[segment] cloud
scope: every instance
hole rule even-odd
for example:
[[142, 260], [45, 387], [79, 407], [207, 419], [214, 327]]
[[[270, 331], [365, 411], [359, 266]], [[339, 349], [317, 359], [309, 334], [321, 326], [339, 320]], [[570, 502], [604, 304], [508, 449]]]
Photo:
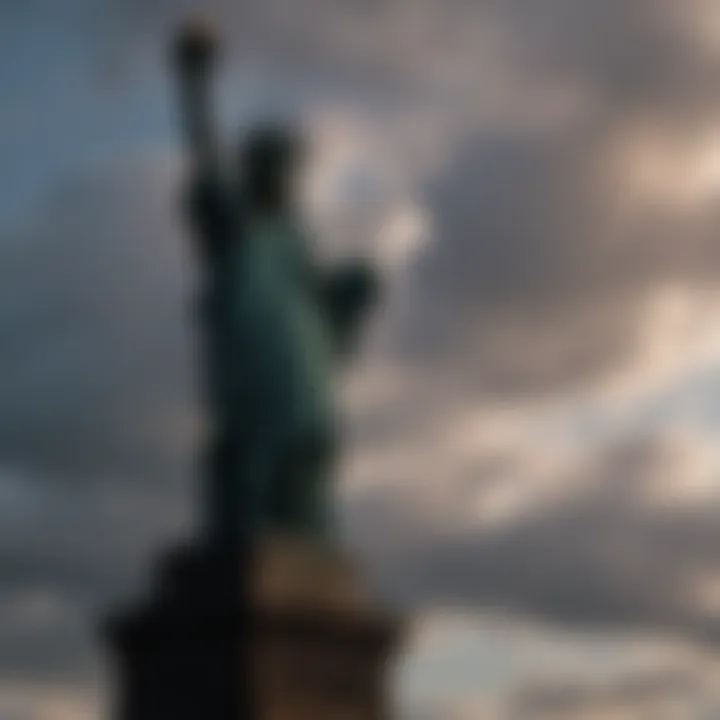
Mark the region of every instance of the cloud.
[[28, 224], [3, 240], [0, 327], [3, 348], [0, 431], [3, 465], [69, 478], [91, 478], [111, 474], [118, 477], [147, 476], [166, 482], [178, 456], [187, 458], [191, 400], [192, 356], [189, 343], [190, 295], [186, 291], [189, 251], [168, 207], [174, 196], [162, 188], [165, 183], [172, 187], [170, 176], [149, 162], [130, 171], [105, 172], [79, 180], [51, 197]]
[[[419, 598], [431, 604], [469, 607], [478, 606], [541, 615], [565, 623], [594, 626], [607, 624], [673, 628], [705, 640], [715, 637], [718, 615], [715, 579], [719, 575], [714, 550], [717, 544], [717, 498], [712, 475], [715, 464], [698, 463], [698, 448], [666, 437], [633, 440], [570, 471], [563, 481], [552, 475], [550, 484], [534, 488], [531, 466], [517, 479], [501, 467], [490, 466], [491, 479], [468, 486], [455, 482], [445, 487], [443, 496], [417, 508], [417, 498], [403, 502], [401, 491], [383, 501], [379, 492], [365, 519], [365, 532], [373, 534], [372, 551], [378, 587], [409, 604]], [[692, 487], [698, 487], [699, 496], [693, 498]]]
[[[712, 716], [719, 707], [715, 683], [717, 656], [675, 636], [629, 632], [592, 632], [554, 628], [508, 616], [435, 612], [418, 622], [409, 653], [400, 668], [397, 682], [400, 716], [412, 720], [436, 718], [505, 720], [547, 718], [570, 720], [599, 717], [617, 720], [647, 715], [676, 719]], [[427, 679], [443, 677], [442, 687], [434, 686]]]
[[589, 683], [572, 681], [541, 684], [522, 688], [508, 701], [495, 703], [475, 698], [460, 699], [448, 702], [436, 709], [427, 710], [427, 714], [410, 715], [410, 720], [449, 718], [453, 720], [472, 720], [480, 716], [489, 720], [582, 720], [589, 717], [601, 717], [610, 720], [623, 720], [644, 716], [663, 717], [669, 720], [681, 720], [688, 717], [713, 717], [720, 707], [720, 699], [707, 675], [694, 668], [690, 669], [680, 667], [661, 672], [633, 675], [607, 683]]
[[0, 666], [3, 677], [83, 680], [97, 676], [93, 622], [114, 603], [138, 589], [153, 547], [182, 533], [194, 518], [189, 512], [200, 427], [194, 392], [194, 357], [190, 342], [192, 327], [190, 250], [175, 223], [176, 171], [162, 155], [124, 162], [78, 179], [49, 197], [40, 211], [0, 242], [0, 376], [0, 546], [1, 584]]
[[76, 690], [56, 685], [40, 685], [3, 683], [0, 687], [0, 716], [9, 720], [90, 720], [105, 710], [96, 694], [86, 690]]
[[530, 718], [560, 718], [569, 720], [586, 717], [591, 713], [600, 713], [611, 720], [634, 717], [644, 714], [680, 719], [686, 717], [709, 717], [718, 712], [720, 702], [711, 679], [712, 668], [678, 667], [663, 671], [632, 675], [607, 683], [558, 682], [521, 689], [510, 703], [507, 712], [497, 717]]

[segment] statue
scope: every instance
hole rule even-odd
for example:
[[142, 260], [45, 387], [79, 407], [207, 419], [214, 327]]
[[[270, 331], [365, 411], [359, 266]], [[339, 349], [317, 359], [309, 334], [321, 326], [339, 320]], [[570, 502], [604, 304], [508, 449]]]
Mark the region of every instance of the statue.
[[212, 32], [195, 22], [180, 32], [175, 48], [175, 62], [180, 84], [184, 130], [193, 168], [187, 202], [202, 273], [200, 309], [205, 385], [213, 435], [207, 503], [210, 540], [226, 548], [267, 530], [298, 534], [309, 540], [328, 541], [332, 534], [329, 493], [337, 445], [337, 413], [333, 382], [342, 359], [347, 356], [361, 316], [375, 294], [376, 278], [369, 264], [356, 261], [331, 271], [321, 268], [299, 215], [295, 190], [306, 147], [291, 129], [275, 124], [258, 127], [246, 136], [235, 163], [227, 167], [219, 152], [211, 113], [210, 86], [217, 47]]

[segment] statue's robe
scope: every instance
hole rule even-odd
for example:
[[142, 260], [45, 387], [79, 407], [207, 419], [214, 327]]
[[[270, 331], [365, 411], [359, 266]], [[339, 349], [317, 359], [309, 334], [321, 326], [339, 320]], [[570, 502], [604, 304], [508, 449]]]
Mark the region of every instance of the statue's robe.
[[215, 532], [227, 536], [256, 532], [266, 526], [313, 535], [328, 533], [328, 497], [337, 422], [333, 383], [339, 360], [349, 351], [358, 321], [373, 293], [374, 279], [368, 266], [356, 264], [331, 272], [321, 270], [312, 256], [309, 238], [295, 217], [263, 216], [242, 204], [240, 197], [215, 177], [200, 178], [191, 192], [191, 208], [205, 268], [201, 312], [206, 347], [205, 364], [210, 410], [218, 432], [211, 520]]

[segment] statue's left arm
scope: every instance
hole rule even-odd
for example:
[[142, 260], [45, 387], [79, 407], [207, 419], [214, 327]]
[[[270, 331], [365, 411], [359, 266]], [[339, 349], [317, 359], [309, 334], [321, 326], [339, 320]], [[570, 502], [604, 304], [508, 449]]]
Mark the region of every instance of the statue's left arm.
[[332, 327], [332, 333], [338, 354], [345, 355], [351, 350], [361, 321], [379, 295], [379, 279], [377, 269], [369, 262], [360, 260], [345, 263], [323, 273], [321, 277], [321, 296], [324, 308]]

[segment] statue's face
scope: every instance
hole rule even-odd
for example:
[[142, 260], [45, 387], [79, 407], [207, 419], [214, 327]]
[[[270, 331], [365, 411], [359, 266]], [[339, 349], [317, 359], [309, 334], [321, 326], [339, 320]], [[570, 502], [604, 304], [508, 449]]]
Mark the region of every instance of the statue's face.
[[248, 198], [255, 205], [270, 211], [280, 211], [293, 205], [296, 195], [296, 184], [301, 162], [301, 152], [298, 142], [290, 133], [272, 129], [257, 131], [255, 135], [250, 137], [243, 149], [242, 158], [243, 185]]
[[294, 195], [294, 184], [295, 172], [293, 167], [284, 163], [269, 163], [247, 168], [245, 185], [248, 194], [252, 202], [269, 210], [280, 210], [289, 206], [292, 202]]

